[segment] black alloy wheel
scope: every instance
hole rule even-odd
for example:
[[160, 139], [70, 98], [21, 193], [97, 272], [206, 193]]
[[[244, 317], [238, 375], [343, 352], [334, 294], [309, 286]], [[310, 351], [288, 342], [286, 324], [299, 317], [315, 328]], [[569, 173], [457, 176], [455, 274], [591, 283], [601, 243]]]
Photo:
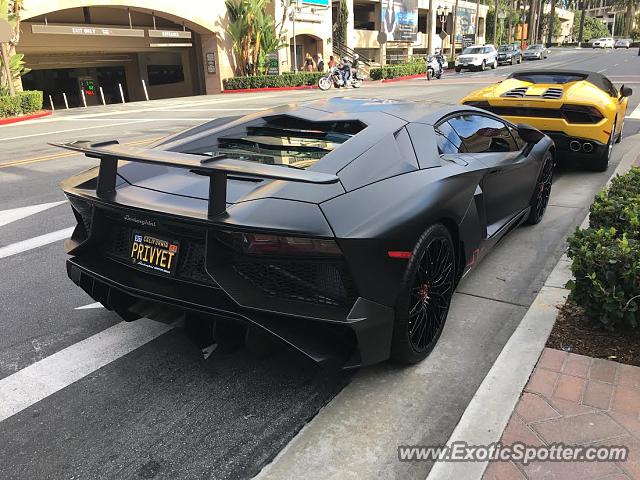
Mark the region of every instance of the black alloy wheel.
[[454, 246], [449, 231], [441, 224], [434, 224], [426, 230], [420, 238], [407, 267], [396, 311], [391, 354], [392, 359], [404, 363], [416, 363], [424, 359], [433, 349], [443, 330], [456, 282], [456, 259]]
[[544, 159], [544, 163], [530, 204], [531, 209], [528, 217], [525, 223], [532, 225], [539, 223], [543, 217], [547, 207], [550, 198], [553, 180], [554, 160], [550, 152], [547, 152]]

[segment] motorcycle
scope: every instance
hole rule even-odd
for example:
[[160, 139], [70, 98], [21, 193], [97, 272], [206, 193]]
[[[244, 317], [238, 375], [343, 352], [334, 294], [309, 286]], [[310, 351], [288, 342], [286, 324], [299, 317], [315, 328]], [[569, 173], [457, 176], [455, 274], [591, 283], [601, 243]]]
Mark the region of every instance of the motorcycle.
[[359, 88], [362, 83], [362, 78], [358, 71], [353, 72], [350, 79], [345, 83], [341, 71], [336, 67], [332, 67], [328, 73], [319, 79], [318, 86], [321, 90], [326, 91], [332, 87], [337, 88], [346, 87], [350, 86], [354, 88]]
[[429, 80], [432, 78], [440, 79], [443, 73], [444, 69], [445, 61], [444, 57], [441, 53], [437, 53], [434, 55], [429, 55], [427, 58], [427, 79]]

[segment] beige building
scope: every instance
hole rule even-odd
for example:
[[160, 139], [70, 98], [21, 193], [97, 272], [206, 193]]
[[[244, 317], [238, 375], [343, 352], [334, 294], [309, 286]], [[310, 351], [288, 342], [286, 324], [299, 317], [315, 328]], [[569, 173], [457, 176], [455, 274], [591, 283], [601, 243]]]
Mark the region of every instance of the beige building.
[[[64, 93], [70, 106], [89, 104], [109, 103], [143, 99], [147, 96], [152, 99], [221, 92], [223, 78], [232, 77], [236, 71], [228, 29], [229, 17], [223, 0], [24, 0], [20, 39], [17, 50], [25, 55], [26, 65], [33, 70], [23, 78], [25, 87], [45, 90], [45, 104], [51, 97], [56, 107], [64, 106]], [[438, 35], [443, 26], [435, 14], [437, 6], [446, 6], [452, 12], [455, 0], [433, 1], [434, 11], [428, 12], [429, 0], [347, 0], [349, 15], [346, 47], [380, 63], [414, 54], [423, 54], [437, 47], [450, 45], [450, 36], [443, 41]], [[303, 68], [305, 55], [324, 56], [325, 64], [334, 52], [341, 53], [344, 49], [333, 43], [332, 29], [338, 12], [338, 0], [272, 0], [267, 9], [275, 18], [278, 34], [287, 46], [281, 49], [274, 60], [280, 72]], [[394, 41], [394, 34], [384, 35], [383, 12], [391, 8], [402, 8], [403, 2], [417, 6], [417, 40]], [[458, 43], [463, 34], [473, 34], [475, 27], [476, 3], [460, 1], [457, 18]], [[478, 44], [484, 42], [485, 20], [488, 6], [480, 5]], [[450, 34], [452, 19], [450, 14], [443, 28]]]

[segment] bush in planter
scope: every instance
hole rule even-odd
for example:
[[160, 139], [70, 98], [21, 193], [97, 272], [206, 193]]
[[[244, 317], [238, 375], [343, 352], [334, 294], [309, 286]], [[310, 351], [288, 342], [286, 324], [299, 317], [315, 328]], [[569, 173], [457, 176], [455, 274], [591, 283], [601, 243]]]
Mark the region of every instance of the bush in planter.
[[615, 228], [590, 228], [582, 230], [578, 229], [568, 240], [568, 255], [573, 260], [571, 270], [576, 280], [568, 283], [572, 297], [585, 311], [591, 317], [599, 320], [606, 328], [611, 330], [622, 327], [636, 328], [640, 321], [640, 239], [630, 238], [625, 234], [619, 235]]
[[43, 95], [41, 91], [24, 91], [20, 92], [16, 92], [16, 96], [12, 97], [8, 94], [0, 95], [0, 117], [8, 117], [31, 113], [42, 109]]
[[8, 95], [0, 96], [0, 117], [9, 117], [16, 116], [22, 114], [22, 107], [21, 98], [17, 95], [13, 97]]
[[267, 75], [249, 76], [228, 78], [223, 80], [223, 85], [225, 90], [236, 90], [256, 88], [283, 87], [287, 87], [309, 85], [315, 85], [323, 74], [322, 72], [300, 72], [298, 73], [290, 73], [279, 75]]
[[43, 101], [43, 91], [23, 91], [16, 94], [20, 99], [21, 103], [22, 113], [26, 114], [38, 111], [42, 109]]
[[608, 190], [600, 192], [596, 197], [590, 209], [590, 225], [594, 228], [605, 228], [614, 227], [619, 235], [625, 233], [630, 237], [640, 239], [640, 168], [634, 168], [629, 172], [613, 179]]
[[409, 63], [394, 65], [389, 65], [370, 69], [369, 77], [373, 80], [390, 79], [405, 76], [416, 75], [426, 73], [426, 62], [423, 60], [416, 60]]

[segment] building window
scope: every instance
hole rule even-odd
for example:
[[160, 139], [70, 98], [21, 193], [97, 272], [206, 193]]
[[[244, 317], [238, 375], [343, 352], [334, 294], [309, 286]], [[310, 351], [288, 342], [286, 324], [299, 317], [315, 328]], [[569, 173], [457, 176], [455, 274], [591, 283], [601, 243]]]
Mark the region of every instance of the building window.
[[375, 4], [355, 4], [355, 2], [353, 6], [354, 22], [354, 29], [365, 30], [376, 30]]
[[425, 34], [427, 33], [428, 15], [427, 13], [423, 14], [419, 13], [418, 18], [418, 32]]
[[184, 74], [182, 65], [147, 65], [147, 72], [149, 85], [159, 85], [177, 83], [184, 81]]

